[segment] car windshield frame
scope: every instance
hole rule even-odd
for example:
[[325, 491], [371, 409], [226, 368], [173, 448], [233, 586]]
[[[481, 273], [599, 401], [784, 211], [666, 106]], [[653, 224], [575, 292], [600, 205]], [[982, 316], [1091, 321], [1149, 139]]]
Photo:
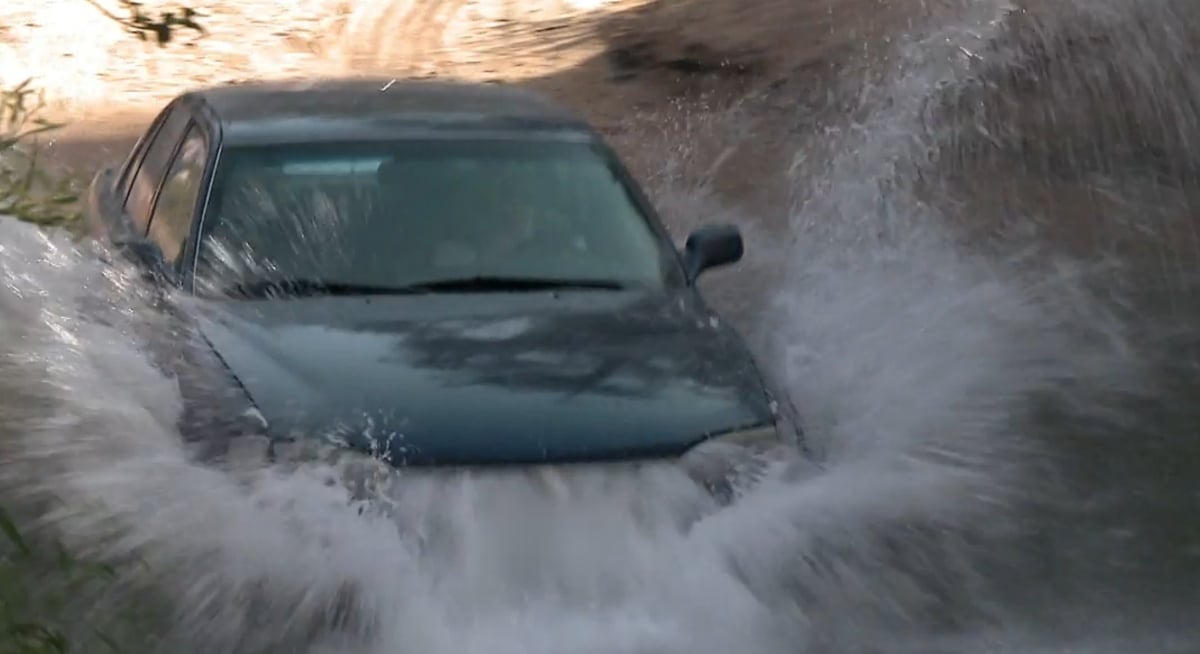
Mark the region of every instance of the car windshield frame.
[[194, 296], [227, 298], [232, 296], [205, 288], [198, 275], [207, 238], [214, 213], [222, 206], [224, 194], [229, 188], [227, 181], [241, 156], [255, 157], [263, 153], [285, 159], [291, 151], [303, 156], [327, 151], [331, 158], [386, 155], [408, 144], [417, 146], [455, 143], [458, 147], [476, 145], [487, 148], [504, 141], [518, 146], [555, 145], [587, 149], [606, 168], [652, 245], [658, 269], [658, 279], [647, 290], [670, 292], [688, 286], [687, 278], [681, 255], [664, 223], [641, 186], [611, 147], [601, 139], [590, 135], [568, 139], [552, 135], [508, 134], [474, 134], [466, 133], [411, 136], [389, 136], [384, 139], [351, 139], [239, 144], [223, 144], [219, 150], [211, 171], [204, 208], [192, 232], [195, 245], [186, 264], [185, 281]]

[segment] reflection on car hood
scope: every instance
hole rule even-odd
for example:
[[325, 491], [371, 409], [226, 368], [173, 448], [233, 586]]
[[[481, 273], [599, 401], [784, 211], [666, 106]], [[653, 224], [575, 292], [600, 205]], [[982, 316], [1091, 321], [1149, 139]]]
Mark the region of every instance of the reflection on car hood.
[[382, 446], [397, 464], [456, 464], [560, 462], [677, 455], [707, 435], [771, 421], [771, 407], [753, 362], [735, 333], [715, 319], [691, 294], [665, 295], [634, 292], [582, 291], [578, 292], [376, 297], [320, 297], [266, 301], [218, 302], [200, 320], [201, 329], [271, 423], [273, 436], [326, 435], [336, 429], [358, 446]]

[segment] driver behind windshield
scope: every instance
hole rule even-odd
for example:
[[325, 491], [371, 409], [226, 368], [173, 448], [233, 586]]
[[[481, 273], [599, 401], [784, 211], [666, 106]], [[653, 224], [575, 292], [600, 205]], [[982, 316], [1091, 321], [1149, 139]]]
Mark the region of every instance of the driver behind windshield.
[[454, 217], [463, 223], [455, 226], [453, 238], [440, 244], [435, 255], [435, 265], [452, 267], [469, 266], [487, 270], [489, 275], [519, 262], [521, 256], [527, 256], [526, 247], [534, 241], [536, 209], [525, 194], [516, 175], [510, 173], [493, 175], [465, 183], [459, 191], [461, 202], [456, 203], [460, 209]]

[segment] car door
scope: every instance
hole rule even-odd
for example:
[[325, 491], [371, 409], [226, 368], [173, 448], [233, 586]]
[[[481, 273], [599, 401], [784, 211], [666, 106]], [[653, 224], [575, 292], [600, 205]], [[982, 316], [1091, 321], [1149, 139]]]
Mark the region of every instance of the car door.
[[[164, 266], [170, 283], [175, 284], [181, 281], [185, 261], [191, 250], [188, 242], [204, 196], [206, 166], [209, 158], [209, 136], [202, 126], [189, 118], [177, 146], [165, 164], [161, 182], [154, 192], [146, 223], [146, 241], [156, 249], [160, 265]], [[206, 388], [216, 388], [200, 373], [209, 374], [197, 366], [197, 362], [208, 362], [212, 355], [194, 330], [195, 325], [188, 313], [169, 303], [155, 305], [168, 316], [168, 329], [156, 331], [154, 327], [147, 327], [142, 334], [153, 363], [166, 374], [176, 380], [184, 397], [186, 420], [194, 421], [192, 401], [201, 395]]]
[[189, 251], [189, 238], [201, 198], [208, 153], [208, 137], [200, 124], [192, 121], [188, 125], [176, 150], [166, 170], [160, 187], [155, 195], [148, 220], [147, 238], [159, 248], [163, 261], [176, 273], [182, 273], [185, 254]]

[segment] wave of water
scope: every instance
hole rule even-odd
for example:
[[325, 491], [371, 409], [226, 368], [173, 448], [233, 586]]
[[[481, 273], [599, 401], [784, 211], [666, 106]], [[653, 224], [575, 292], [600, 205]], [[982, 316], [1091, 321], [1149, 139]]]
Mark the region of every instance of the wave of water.
[[[0, 219], [0, 480], [7, 503], [79, 552], [146, 564], [123, 567], [117, 584], [77, 596], [79, 608], [103, 624], [110, 617], [99, 607], [130, 604], [163, 611], [135, 647], [161, 652], [466, 653], [940, 652], [1181, 651], [1200, 642], [1175, 628], [1153, 643], [1128, 641], [1135, 628], [1158, 629], [1165, 613], [1122, 620], [1096, 597], [1127, 590], [1095, 575], [1110, 571], [1102, 560], [1071, 568], [1072, 555], [1119, 556], [1099, 524], [1063, 522], [1087, 499], [1070, 473], [1080, 449], [1179, 430], [1182, 439], [1195, 425], [1165, 422], [1173, 389], [1162, 375], [1173, 330], [1136, 312], [1138, 298], [1126, 293], [1128, 260], [1068, 253], [1035, 231], [1036, 219], [1016, 212], [986, 238], [963, 228], [964, 203], [936, 173], [963, 166], [951, 147], [989, 124], [938, 119], [938, 100], [977, 88], [988, 65], [1011, 70], [1024, 52], [997, 48], [1015, 9], [1001, 1], [943, 2], [889, 51], [856, 116], [821, 137], [822, 159], [801, 161], [790, 243], [776, 248], [774, 301], [757, 322], [764, 356], [791, 391], [818, 456], [761, 481], [733, 506], [719, 510], [677, 467], [667, 464], [495, 473], [397, 471], [348, 455], [318, 451], [288, 465], [266, 467], [251, 441], [225, 466], [197, 465], [174, 427], [182, 407], [174, 385], [145, 353], [147, 340], [186, 338], [158, 316], [156, 299], [128, 271], [99, 264], [92, 249]], [[1118, 3], [1107, 3], [1109, 25], [1124, 25]], [[1112, 631], [1076, 627], [1099, 621], [1115, 625]], [[1090, 529], [1096, 538], [1072, 540], [1073, 532]], [[192, 310], [187, 299], [170, 299], [177, 310]]]

